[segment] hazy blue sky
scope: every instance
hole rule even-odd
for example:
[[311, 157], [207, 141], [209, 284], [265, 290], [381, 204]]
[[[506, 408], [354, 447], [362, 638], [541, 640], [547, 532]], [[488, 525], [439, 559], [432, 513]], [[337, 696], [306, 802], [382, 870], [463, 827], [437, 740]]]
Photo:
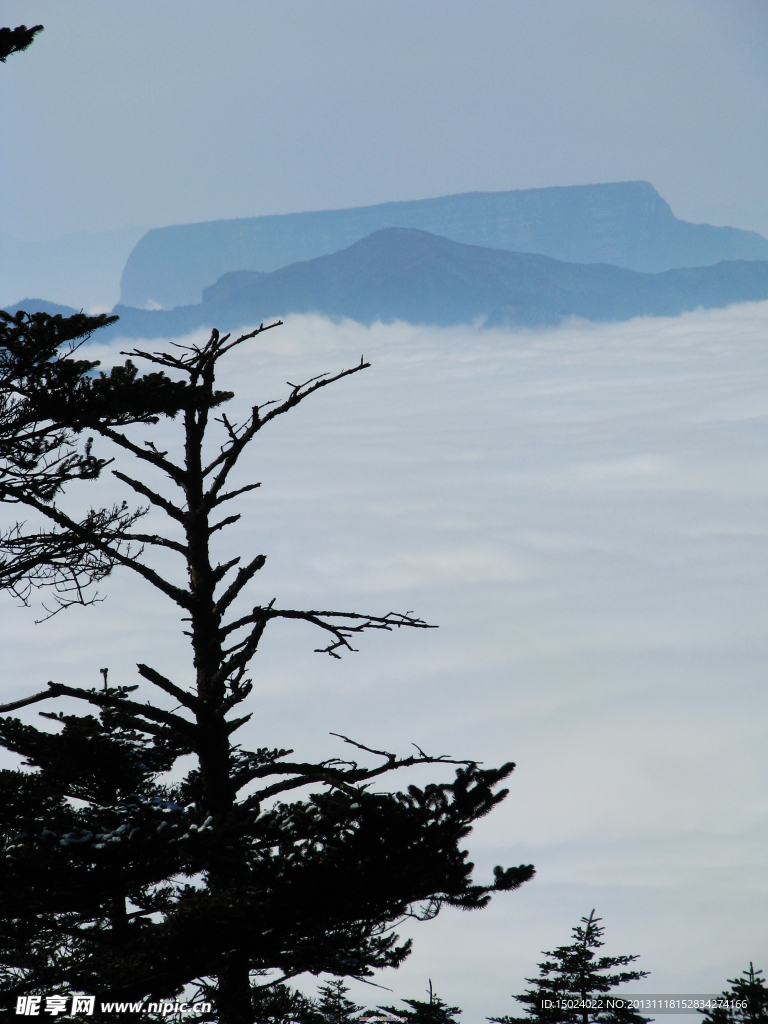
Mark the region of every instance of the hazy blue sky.
[[295, 2], [274, 3], [184, 0], [114, 2], [3, 0], [3, 24], [43, 22], [47, 29], [31, 50], [0, 67], [4, 143], [0, 160], [0, 232], [34, 240], [85, 228], [92, 231], [365, 204], [475, 190], [495, 190], [643, 178], [652, 182], [680, 217], [768, 232], [765, 173], [768, 160], [768, 5], [762, 0], [505, 0], [420, 2], [416, 0]]

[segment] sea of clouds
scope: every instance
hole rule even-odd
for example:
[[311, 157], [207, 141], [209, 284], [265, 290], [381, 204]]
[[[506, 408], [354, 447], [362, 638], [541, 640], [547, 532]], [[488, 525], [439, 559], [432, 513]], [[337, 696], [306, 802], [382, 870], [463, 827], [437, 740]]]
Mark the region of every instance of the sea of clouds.
[[[221, 545], [221, 561], [234, 550], [269, 556], [243, 602], [370, 611], [413, 610], [440, 629], [365, 636], [340, 663], [312, 652], [322, 638], [304, 624], [275, 625], [257, 656], [245, 745], [288, 745], [305, 757], [343, 754], [331, 730], [406, 754], [414, 742], [431, 752], [517, 764], [506, 803], [480, 823], [468, 845], [480, 879], [496, 864], [536, 863], [536, 879], [477, 914], [446, 913], [433, 923], [405, 925], [416, 951], [401, 969], [376, 978], [394, 994], [355, 984], [352, 991], [361, 1004], [422, 997], [429, 977], [442, 997], [463, 1007], [466, 1022], [519, 1010], [510, 998], [536, 970], [541, 950], [567, 943], [572, 926], [594, 907], [606, 924], [606, 954], [640, 953], [647, 992], [717, 991], [750, 962], [768, 970], [764, 909], [768, 888], [768, 688], [768, 302], [662, 319], [519, 332], [335, 323], [316, 317], [295, 317], [232, 354], [219, 382], [237, 392], [230, 415], [287, 394], [288, 384], [370, 359], [373, 367], [325, 389], [265, 429], [244, 461], [239, 480], [260, 479], [262, 487], [240, 501], [243, 518]], [[110, 683], [136, 683], [135, 662], [146, 660], [181, 684], [190, 683], [191, 665], [176, 610], [123, 571], [107, 582], [105, 603], [34, 626], [35, 612], [3, 599], [4, 699], [35, 692], [46, 679], [97, 686], [99, 667], [110, 665]], [[96, 339], [88, 348], [109, 364], [127, 342], [103, 346]], [[172, 448], [177, 426], [158, 427], [158, 447]]]

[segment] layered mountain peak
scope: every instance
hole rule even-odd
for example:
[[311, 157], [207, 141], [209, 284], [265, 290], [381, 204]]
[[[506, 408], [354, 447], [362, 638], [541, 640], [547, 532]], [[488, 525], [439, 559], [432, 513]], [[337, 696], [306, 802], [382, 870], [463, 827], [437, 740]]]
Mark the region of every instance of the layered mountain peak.
[[244, 270], [267, 272], [342, 250], [384, 228], [411, 228], [465, 244], [548, 256], [569, 263], [604, 263], [649, 273], [680, 267], [709, 265], [725, 260], [768, 260], [768, 240], [754, 232], [678, 221], [667, 203], [649, 182], [637, 181], [495, 192], [472, 192], [430, 199], [386, 203], [373, 206], [208, 222], [153, 229], [143, 236], [129, 256], [121, 281], [121, 304], [144, 308], [171, 307], [201, 302], [202, 290], [229, 272]]

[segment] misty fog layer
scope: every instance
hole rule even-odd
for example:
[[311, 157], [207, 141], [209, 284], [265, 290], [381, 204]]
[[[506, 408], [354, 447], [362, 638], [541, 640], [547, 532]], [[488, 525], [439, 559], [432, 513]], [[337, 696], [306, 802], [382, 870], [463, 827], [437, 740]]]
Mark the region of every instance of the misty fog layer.
[[[415, 610], [439, 630], [360, 638], [360, 651], [336, 662], [312, 653], [318, 638], [305, 626], [283, 626], [266, 635], [256, 663], [245, 745], [289, 745], [305, 756], [342, 753], [331, 730], [404, 753], [413, 741], [430, 752], [518, 763], [507, 802], [481, 824], [468, 846], [482, 878], [498, 863], [535, 862], [538, 877], [477, 915], [446, 914], [434, 923], [413, 927], [415, 953], [400, 971], [378, 978], [399, 996], [420, 997], [430, 976], [443, 999], [463, 1007], [467, 1021], [517, 1011], [508, 994], [521, 991], [544, 950], [566, 942], [577, 919], [595, 906], [606, 924], [607, 953], [640, 953], [648, 991], [713, 991], [766, 952], [762, 913], [766, 895], [766, 696], [768, 565], [768, 303], [599, 327], [574, 322], [556, 330], [507, 332], [333, 323], [299, 316], [233, 355], [223, 384], [238, 390], [231, 413], [286, 394], [287, 384], [369, 358], [373, 368], [320, 393], [265, 431], [244, 464], [263, 487], [241, 501], [242, 520], [220, 549], [269, 556], [244, 601], [376, 612]], [[184, 686], [192, 672], [175, 610], [126, 575], [114, 574], [105, 603], [34, 626], [34, 613], [5, 605], [0, 620], [7, 670], [6, 700], [36, 691], [46, 679], [94, 686], [104, 664], [117, 685], [137, 682], [134, 663], [145, 660]], [[387, 994], [355, 985], [358, 1002], [391, 1001]], [[90, 347], [107, 362], [120, 357], [118, 342]], [[173, 444], [173, 424], [159, 429], [161, 447]]]

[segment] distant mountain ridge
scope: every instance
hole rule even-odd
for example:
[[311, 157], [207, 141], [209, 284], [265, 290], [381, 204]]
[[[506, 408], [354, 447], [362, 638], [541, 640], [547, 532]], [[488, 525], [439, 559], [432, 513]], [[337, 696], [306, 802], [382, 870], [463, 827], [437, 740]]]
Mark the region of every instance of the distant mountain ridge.
[[768, 240], [755, 232], [680, 221], [650, 183], [640, 181], [483, 193], [479, 192], [363, 207], [181, 225], [149, 230], [138, 242], [126, 262], [121, 281], [121, 304], [143, 308], [153, 303], [166, 309], [200, 302], [203, 290], [227, 272], [245, 270], [267, 272], [341, 250], [385, 227], [415, 228], [465, 244], [543, 255], [569, 263], [604, 263], [653, 274], [673, 268], [710, 265], [726, 260], [768, 260]]
[[11, 306], [6, 308], [13, 316], [18, 310], [22, 309], [29, 314], [44, 312], [53, 316], [60, 315], [64, 317], [68, 317], [82, 311], [69, 306], [60, 304], [37, 298], [26, 298]]
[[[114, 326], [98, 333], [101, 340], [110, 335], [151, 338], [179, 336], [201, 327], [229, 330], [294, 313], [313, 313], [356, 320], [363, 323], [400, 321], [446, 326], [479, 321], [484, 327], [551, 325], [571, 315], [594, 321], [620, 321], [639, 316], [672, 316], [698, 307], [718, 308], [737, 302], [768, 300], [768, 261], [726, 261], [712, 266], [680, 268], [651, 275], [606, 264], [567, 263], [544, 256], [472, 246], [413, 229], [385, 228], [334, 254], [296, 263], [269, 273], [246, 271], [231, 272], [203, 291], [203, 302], [166, 311], [151, 311], [117, 305], [114, 310], [122, 319]], [[34, 299], [35, 309], [44, 304]]]

